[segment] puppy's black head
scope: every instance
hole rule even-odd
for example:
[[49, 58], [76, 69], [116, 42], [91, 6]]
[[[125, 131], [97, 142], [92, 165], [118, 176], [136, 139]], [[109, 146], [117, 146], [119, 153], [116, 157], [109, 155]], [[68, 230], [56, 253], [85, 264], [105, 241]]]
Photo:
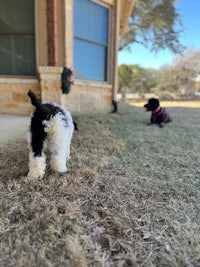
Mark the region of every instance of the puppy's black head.
[[148, 104], [147, 102], [144, 106], [146, 109], [146, 111], [154, 111], [155, 110], [159, 107], [160, 103], [159, 105], [159, 100], [154, 98], [152, 98], [148, 100]]

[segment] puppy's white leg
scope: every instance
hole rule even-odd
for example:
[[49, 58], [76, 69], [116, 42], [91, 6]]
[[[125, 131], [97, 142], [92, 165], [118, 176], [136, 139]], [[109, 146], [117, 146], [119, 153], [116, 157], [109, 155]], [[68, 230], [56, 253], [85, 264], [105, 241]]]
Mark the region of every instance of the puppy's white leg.
[[70, 157], [70, 149], [71, 143], [73, 132], [74, 130], [73, 125], [67, 129], [66, 134], [66, 159], [68, 160]]
[[51, 168], [56, 171], [63, 173], [67, 171], [67, 168], [66, 163], [68, 154], [67, 147], [66, 137], [63, 136], [59, 134], [55, 137], [52, 137], [52, 138], [49, 144], [49, 148], [51, 153], [51, 162], [50, 160]]
[[[70, 127], [61, 121], [61, 123], [59, 123], [59, 131], [56, 132], [56, 134], [52, 135], [49, 141], [49, 147], [51, 154], [51, 161], [50, 163], [53, 170], [63, 173], [67, 171], [67, 168], [66, 163], [69, 158], [70, 154], [70, 147], [73, 131], [73, 127]], [[58, 124], [59, 120], [57, 120]]]
[[45, 141], [41, 140], [40, 145], [36, 153], [36, 147], [37, 146], [33, 145], [33, 133], [28, 132], [27, 139], [29, 147], [29, 167], [28, 178], [33, 179], [42, 179], [45, 173], [46, 163], [46, 156], [43, 150], [44, 150], [44, 142]]
[[[51, 159], [51, 163], [50, 161], [51, 167], [52, 169], [58, 172], [63, 173], [67, 172], [66, 160], [61, 160], [61, 156], [58, 154], [57, 156], [53, 155]], [[65, 158], [64, 155], [63, 158]]]
[[46, 157], [44, 153], [43, 152], [41, 156], [34, 156], [34, 153], [30, 151], [29, 158], [29, 167], [28, 178], [35, 179], [42, 179], [45, 173], [46, 163]]

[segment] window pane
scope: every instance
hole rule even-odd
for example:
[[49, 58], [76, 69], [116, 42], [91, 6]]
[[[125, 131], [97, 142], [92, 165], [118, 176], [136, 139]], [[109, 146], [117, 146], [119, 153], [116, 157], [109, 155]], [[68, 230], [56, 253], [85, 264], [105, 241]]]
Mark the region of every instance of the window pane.
[[74, 68], [75, 72], [74, 74], [76, 78], [95, 80], [105, 81], [106, 79], [106, 68], [107, 48], [80, 40], [74, 39], [74, 51], [75, 49], [74, 58]]
[[1, 74], [14, 75], [34, 75], [35, 73], [35, 52], [34, 54], [35, 48], [35, 43], [34, 36], [28, 35], [2, 35], [0, 38], [0, 72]]
[[108, 8], [102, 6], [95, 3], [90, 0], [74, 0], [74, 36], [89, 40], [95, 42], [102, 44], [107, 45], [108, 41]]
[[34, 19], [34, 0], [0, 0], [0, 74], [15, 75], [35, 75], [36, 70], [35, 57], [35, 52]]
[[108, 38], [109, 11], [109, 9], [105, 7], [90, 0], [74, 0], [74, 71], [76, 79], [77, 78], [104, 81], [108, 78], [106, 76], [107, 72], [107, 60]]
[[34, 0], [0, 0], [0, 33], [33, 33], [34, 31]]

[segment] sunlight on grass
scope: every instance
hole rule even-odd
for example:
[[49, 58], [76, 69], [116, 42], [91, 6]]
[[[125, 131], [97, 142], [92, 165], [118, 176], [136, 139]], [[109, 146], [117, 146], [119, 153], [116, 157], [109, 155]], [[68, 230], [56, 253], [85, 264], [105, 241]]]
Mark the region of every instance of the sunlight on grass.
[[[194, 108], [200, 108], [200, 101], [160, 101], [161, 106], [166, 107], [177, 107]], [[128, 104], [130, 104], [137, 107], [143, 107], [144, 105], [147, 101], [141, 102], [133, 102], [129, 101], [131, 102]]]

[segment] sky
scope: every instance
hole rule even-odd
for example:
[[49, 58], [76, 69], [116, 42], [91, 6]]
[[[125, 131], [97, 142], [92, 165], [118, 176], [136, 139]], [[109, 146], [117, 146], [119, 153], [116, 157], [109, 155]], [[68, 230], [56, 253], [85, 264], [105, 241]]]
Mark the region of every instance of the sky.
[[[183, 21], [184, 29], [183, 33], [181, 34], [180, 41], [183, 45], [189, 48], [193, 47], [196, 48], [200, 48], [200, 35], [199, 31], [200, 23], [200, 0], [181, 0], [176, 3], [176, 6], [180, 13]], [[141, 45], [133, 44], [131, 47], [131, 52], [125, 50], [119, 52], [118, 57], [118, 65], [124, 64], [129, 65], [134, 64], [138, 64], [142, 67], [147, 68], [154, 68], [158, 69], [164, 65], [172, 63], [173, 59], [176, 55], [171, 52], [172, 51], [166, 50], [162, 50], [156, 54], [152, 53]]]

